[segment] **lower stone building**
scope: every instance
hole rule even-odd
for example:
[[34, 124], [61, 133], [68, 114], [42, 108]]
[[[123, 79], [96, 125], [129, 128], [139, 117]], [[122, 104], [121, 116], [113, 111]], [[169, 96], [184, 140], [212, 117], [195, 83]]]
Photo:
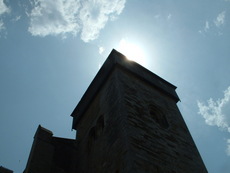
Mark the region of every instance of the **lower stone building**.
[[13, 171], [2, 166], [0, 166], [0, 173], [13, 173]]
[[76, 159], [76, 140], [63, 138], [54, 137], [52, 132], [46, 129], [39, 125], [35, 134], [33, 143], [30, 154], [25, 171], [23, 172], [26, 173], [70, 173], [74, 172], [74, 170], [76, 162], [75, 157]]
[[73, 118], [73, 123], [72, 128], [77, 130], [76, 140], [67, 139], [54, 137], [51, 131], [39, 126], [35, 135], [33, 144], [26, 168], [24, 173], [151, 173], [207, 173], [205, 166], [193, 140], [176, 104], [180, 100], [175, 91], [176, 87], [145, 68], [134, 62], [126, 59], [125, 56], [114, 50], [113, 50], [86, 91], [82, 98], [71, 115]]

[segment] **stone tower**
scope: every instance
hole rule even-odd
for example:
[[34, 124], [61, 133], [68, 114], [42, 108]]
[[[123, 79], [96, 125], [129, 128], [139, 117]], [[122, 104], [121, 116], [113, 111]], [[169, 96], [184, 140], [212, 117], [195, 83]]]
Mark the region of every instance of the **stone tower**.
[[208, 173], [186, 125], [180, 113], [176, 104], [179, 100], [175, 91], [176, 87], [143, 67], [136, 63], [128, 60], [121, 54], [115, 50], [113, 50], [83, 96], [71, 115], [73, 118], [73, 129], [77, 130], [77, 134], [76, 139], [77, 143], [76, 150], [76, 157], [75, 172], [82, 173], [180, 173]]

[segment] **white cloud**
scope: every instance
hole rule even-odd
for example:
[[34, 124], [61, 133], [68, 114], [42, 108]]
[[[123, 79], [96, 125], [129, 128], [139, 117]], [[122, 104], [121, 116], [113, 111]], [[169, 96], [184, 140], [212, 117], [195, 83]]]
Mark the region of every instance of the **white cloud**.
[[2, 20], [0, 20], [0, 32], [3, 28], [4, 30], [4, 22], [3, 24]]
[[214, 24], [218, 27], [219, 27], [224, 24], [225, 20], [225, 16], [226, 12], [224, 11], [220, 13], [219, 13], [217, 17], [214, 21]]
[[30, 21], [29, 31], [32, 35], [37, 36], [58, 35], [64, 36], [68, 33], [75, 35], [80, 32], [81, 34], [81, 39], [86, 42], [96, 39], [99, 35], [101, 29], [103, 29], [108, 21], [113, 19], [121, 13], [125, 5], [126, 0], [54, 0], [34, 0], [33, 7], [32, 11], [29, 13]]
[[[216, 30], [218, 35], [223, 35], [223, 33], [219, 30], [222, 28], [220, 28], [223, 24], [224, 26], [226, 13], [227, 12], [223, 11], [222, 12], [217, 15], [217, 16], [213, 21], [213, 23], [210, 23], [210, 22], [206, 20], [203, 29], [198, 31], [200, 34], [206, 33], [211, 29], [213, 29], [213, 26], [218, 29]], [[215, 30], [210, 30], [213, 32], [215, 32]]]
[[[229, 118], [230, 111], [229, 106], [230, 108], [230, 85], [224, 92], [224, 97], [215, 101], [211, 98], [207, 101], [207, 104], [205, 104], [201, 102], [198, 101], [197, 103], [199, 108], [199, 112], [198, 113], [202, 115], [205, 120], [206, 124], [210, 125], [211, 126], [216, 126], [220, 128], [221, 130], [225, 130], [229, 132], [230, 134], [230, 116]], [[230, 156], [230, 138], [227, 142], [228, 146], [227, 151]]]
[[4, 29], [5, 29], [4, 23], [2, 19], [1, 20], [2, 15], [4, 15], [6, 13], [10, 13], [10, 8], [9, 8], [4, 4], [3, 0], [0, 0], [0, 31]]
[[70, 33], [75, 34], [78, 32], [79, 25], [76, 21], [76, 16], [78, 12], [79, 6], [80, 8], [80, 3], [79, 1], [71, 0], [39, 0], [35, 0], [33, 6], [34, 4], [34, 7], [29, 15], [30, 19], [30, 25], [28, 29], [29, 32], [34, 36], [41, 36], [43, 37], [49, 35], [54, 35]]
[[105, 50], [105, 48], [101, 46], [99, 48], [99, 54], [102, 54]]
[[11, 20], [14, 22], [16, 22], [20, 20], [21, 18], [21, 16], [17, 16]]
[[172, 16], [172, 14], [169, 14], [167, 17], [168, 20], [170, 20]]
[[210, 29], [209, 22], [207, 20], [205, 23], [204, 31], [206, 32]]
[[227, 139], [227, 147], [226, 152], [229, 157], [230, 155], [230, 139]]
[[210, 28], [210, 26], [209, 21], [205, 21], [205, 23], [203, 29], [202, 29], [198, 31], [200, 34], [204, 34], [207, 33]]
[[[227, 116], [223, 111], [225, 107], [230, 105], [229, 100], [230, 102], [230, 87], [228, 87], [228, 89], [224, 91], [224, 98], [220, 99], [219, 99], [215, 101], [211, 98], [206, 102], [209, 104], [205, 105], [205, 104], [198, 101], [199, 113], [200, 114], [204, 117], [205, 121], [208, 125], [217, 126], [220, 128], [227, 129], [227, 131], [230, 126], [227, 118]], [[230, 133], [230, 128], [229, 131]]]
[[155, 19], [159, 19], [160, 18], [160, 14], [156, 14], [154, 17]]
[[0, 15], [4, 14], [5, 13], [9, 13], [10, 12], [10, 8], [7, 7], [3, 1], [4, 0], [0, 0]]
[[124, 7], [125, 3], [125, 0], [98, 0], [90, 1], [92, 0], [88, 1], [84, 1], [83, 6], [83, 7], [80, 11], [80, 19], [82, 22], [82, 27], [81, 38], [85, 41], [93, 40], [97, 38], [101, 29], [104, 28], [105, 25], [109, 19], [113, 20], [115, 15], [119, 15], [122, 11]]

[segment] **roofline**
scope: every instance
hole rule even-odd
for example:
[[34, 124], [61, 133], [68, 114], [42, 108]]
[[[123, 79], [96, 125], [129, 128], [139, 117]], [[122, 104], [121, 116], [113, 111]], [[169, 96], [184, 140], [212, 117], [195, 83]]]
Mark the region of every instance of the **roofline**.
[[133, 61], [129, 61], [124, 55], [114, 49], [113, 49], [106, 60], [97, 74], [89, 86], [81, 99], [78, 104], [73, 111], [71, 115], [73, 117], [73, 121], [72, 128], [76, 130], [75, 128], [78, 121], [79, 121], [86, 110], [88, 106], [92, 101], [113, 70], [116, 66], [122, 67], [124, 69], [132, 73], [140, 78], [145, 81], [149, 83], [164, 93], [172, 98], [177, 102], [180, 100], [178, 96], [175, 91], [177, 87], [168, 82], [137, 63]]

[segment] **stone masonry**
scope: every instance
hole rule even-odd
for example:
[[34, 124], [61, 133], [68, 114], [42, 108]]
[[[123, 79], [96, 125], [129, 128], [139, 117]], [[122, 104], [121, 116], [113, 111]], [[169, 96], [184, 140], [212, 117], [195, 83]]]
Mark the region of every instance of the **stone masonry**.
[[23, 173], [70, 173], [74, 172], [74, 166], [76, 162], [76, 160], [74, 159], [76, 155], [75, 150], [76, 140], [62, 138], [54, 137], [52, 132], [46, 129], [39, 125], [34, 137], [34, 141], [31, 150], [29, 158], [27, 163], [26, 168]]
[[193, 140], [179, 111], [176, 104], [179, 99], [175, 91], [176, 87], [134, 62], [129, 61], [121, 54], [114, 49], [91, 84], [80, 102], [72, 114], [74, 118], [73, 124], [73, 128], [78, 130], [77, 140], [79, 140], [78, 151], [77, 150], [79, 163], [77, 167], [78, 172], [86, 172], [143, 173], [153, 172], [160, 173], [206, 173], [207, 171], [197, 149]]
[[[37, 134], [45, 132], [46, 135], [35, 135], [35, 140], [33, 144], [25, 173], [91, 173], [196, 173], [207, 173], [205, 166], [180, 112], [176, 104], [180, 100], [175, 91], [176, 87], [143, 67], [136, 63], [128, 60], [121, 54], [115, 50], [113, 50], [90, 85], [71, 115], [73, 118], [73, 129], [77, 130], [76, 140], [52, 137], [52, 132], [48, 131], [41, 127], [38, 128]], [[45, 151], [45, 155], [42, 155], [42, 151]], [[40, 169], [40, 171], [31, 171]]]

